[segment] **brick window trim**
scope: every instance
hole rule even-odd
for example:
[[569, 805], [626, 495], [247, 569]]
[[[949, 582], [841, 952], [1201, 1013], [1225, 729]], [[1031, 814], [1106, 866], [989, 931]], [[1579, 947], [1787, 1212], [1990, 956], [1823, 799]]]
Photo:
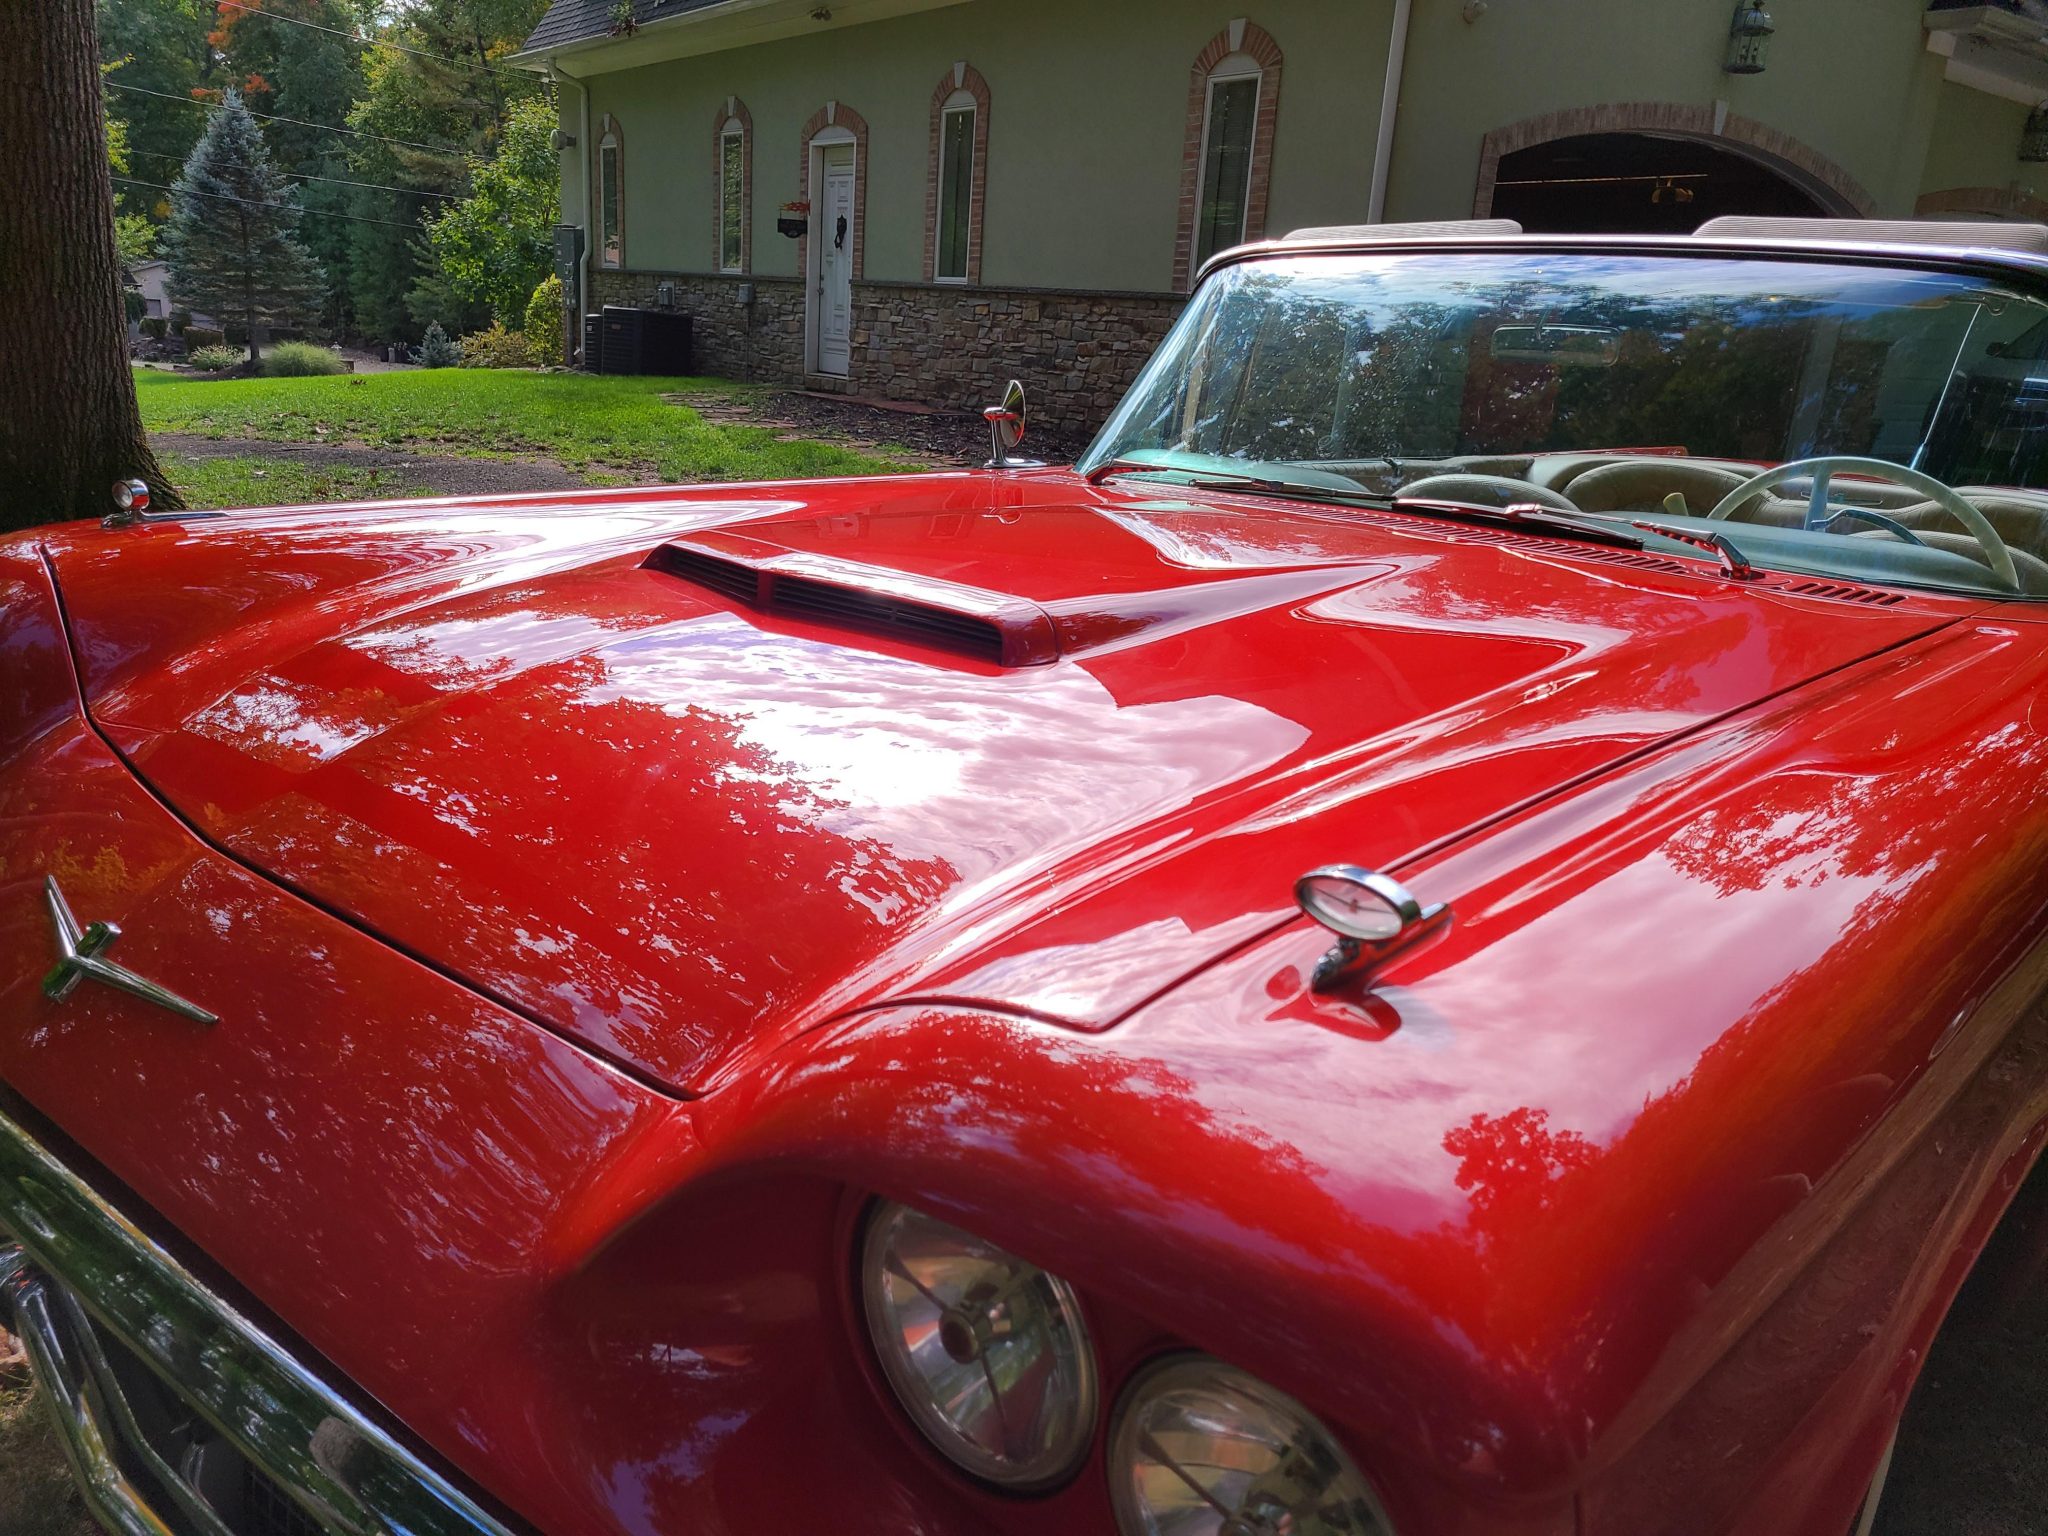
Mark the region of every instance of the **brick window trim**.
[[1244, 238], [1250, 242], [1265, 236], [1273, 150], [1279, 103], [1283, 54], [1273, 36], [1256, 23], [1242, 18], [1233, 21], [1201, 50], [1190, 69], [1186, 129], [1171, 287], [1177, 293], [1187, 292], [1191, 278], [1210, 83], [1216, 67], [1236, 53], [1248, 56], [1259, 66], [1259, 101], [1255, 120], [1246, 203]]
[[[623, 270], [626, 264], [626, 207], [624, 167], [625, 148], [623, 131], [613, 114], [605, 113], [601, 117], [597, 134], [590, 150], [592, 232], [595, 249], [592, 253], [599, 267], [610, 270]], [[606, 260], [603, 239], [603, 190], [602, 157], [604, 142], [607, 137], [613, 140], [617, 156], [617, 180], [618, 198], [617, 221], [620, 254], [617, 261]]]
[[[746, 275], [752, 272], [754, 125], [745, 103], [735, 96], [728, 96], [715, 116], [712, 137], [712, 192], [713, 228], [712, 270], [730, 275]], [[740, 127], [742, 151], [740, 233], [740, 265], [735, 273], [723, 268], [723, 207], [724, 141], [727, 129], [736, 120]]]
[[1500, 161], [1505, 155], [1559, 139], [1600, 133], [1645, 132], [1680, 135], [1742, 152], [1792, 181], [1838, 216], [1872, 217], [1876, 201], [1847, 171], [1803, 142], [1764, 123], [1706, 105], [1662, 102], [1631, 102], [1582, 107], [1538, 115], [1490, 131], [1483, 137], [1473, 204], [1474, 217], [1491, 217]]
[[[852, 133], [855, 153], [854, 211], [851, 234], [851, 279], [858, 281], [864, 276], [864, 232], [868, 167], [868, 125], [862, 115], [843, 102], [829, 101], [807, 120], [800, 134], [800, 196], [812, 205], [810, 219], [822, 219], [822, 209], [817, 205], [823, 189], [813, 189], [810, 182], [813, 141], [826, 128], [840, 128]], [[800, 280], [809, 283], [808, 254], [810, 231], [798, 238], [797, 263]]]
[[[985, 78], [971, 65], [961, 60], [945, 73], [932, 94], [928, 171], [925, 206], [924, 281], [939, 282], [936, 269], [938, 246], [938, 220], [942, 172], [943, 130], [946, 103], [963, 89], [973, 97], [975, 110], [969, 202], [968, 245], [965, 284], [979, 285], [981, 277], [990, 105], [990, 92]], [[946, 279], [948, 283], [959, 283], [960, 279]]]
[[1946, 213], [1976, 214], [1994, 217], [2048, 223], [2048, 201], [2014, 186], [2002, 187], [1958, 187], [1924, 193], [1916, 200], [1915, 215], [1934, 215]]

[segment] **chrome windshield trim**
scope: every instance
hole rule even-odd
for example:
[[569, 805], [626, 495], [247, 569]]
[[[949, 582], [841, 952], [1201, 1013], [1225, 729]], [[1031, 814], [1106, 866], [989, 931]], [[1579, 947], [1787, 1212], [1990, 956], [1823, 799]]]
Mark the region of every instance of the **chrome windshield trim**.
[[1276, 258], [1289, 260], [1334, 255], [1364, 256], [1397, 254], [1584, 255], [1631, 255], [1678, 258], [1779, 260], [1939, 271], [2012, 280], [2038, 294], [2048, 291], [2048, 257], [2018, 250], [1975, 246], [1936, 246], [1791, 238], [1673, 235], [1523, 233], [1519, 235], [1469, 235], [1428, 239], [1397, 237], [1376, 240], [1350, 236], [1323, 241], [1264, 240], [1231, 247], [1212, 255], [1195, 273], [1189, 289], [1190, 297], [1217, 273], [1229, 267]]
[[102, 1522], [128, 1536], [160, 1536], [165, 1527], [120, 1474], [106, 1447], [117, 1427], [99, 1413], [91, 1363], [64, 1344], [49, 1282], [65, 1289], [97, 1323], [149, 1365], [185, 1402], [335, 1536], [512, 1536], [512, 1532], [369, 1419], [124, 1217], [10, 1117], [0, 1113], [0, 1226], [25, 1251], [26, 1262], [0, 1251], [0, 1292], [31, 1341], [32, 1367], [52, 1388], [53, 1408], [76, 1474]]

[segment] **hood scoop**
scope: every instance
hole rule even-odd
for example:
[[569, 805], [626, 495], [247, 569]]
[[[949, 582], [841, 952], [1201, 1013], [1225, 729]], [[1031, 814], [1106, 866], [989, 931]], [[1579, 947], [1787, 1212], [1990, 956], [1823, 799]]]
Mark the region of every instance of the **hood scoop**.
[[733, 533], [709, 533], [660, 545], [644, 563], [646, 567], [682, 579], [755, 611], [791, 621], [877, 636], [1007, 669], [1051, 663], [1060, 653], [1052, 619], [1044, 609], [1024, 599], [936, 578], [803, 552]]

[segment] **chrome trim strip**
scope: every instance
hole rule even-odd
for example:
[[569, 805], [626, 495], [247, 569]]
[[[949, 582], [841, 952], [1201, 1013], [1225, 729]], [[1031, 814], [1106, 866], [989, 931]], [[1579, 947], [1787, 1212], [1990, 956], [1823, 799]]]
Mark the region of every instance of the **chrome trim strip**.
[[20, 1337], [76, 1483], [90, 1514], [102, 1525], [119, 1536], [172, 1536], [118, 1467], [108, 1447], [108, 1441], [76, 1371], [71, 1369], [50, 1312], [47, 1282], [35, 1273], [21, 1247], [0, 1247], [0, 1292], [10, 1305], [12, 1326]]
[[2048, 274], [2048, 257], [2007, 249], [1966, 246], [1922, 246], [1851, 241], [1616, 234], [1525, 234], [1517, 235], [1474, 235], [1428, 239], [1398, 236], [1376, 240], [1345, 238], [1292, 243], [1276, 238], [1234, 246], [1216, 253], [1196, 272], [1189, 288], [1190, 296], [1215, 273], [1227, 267], [1272, 257], [1295, 258], [1329, 254], [1506, 254], [1510, 255], [1599, 254], [1693, 257], [1738, 257], [1941, 270], [2029, 282], [2038, 295]]
[[31, 1351], [31, 1365], [50, 1391], [74, 1470], [100, 1518], [122, 1536], [170, 1536], [115, 1466], [85, 1384], [86, 1364], [67, 1357], [40, 1270], [71, 1293], [96, 1322], [138, 1355], [185, 1401], [327, 1530], [339, 1536], [513, 1536], [509, 1530], [367, 1418], [101, 1198], [10, 1117], [0, 1113], [0, 1223], [27, 1253], [29, 1264], [0, 1255], [0, 1293], [12, 1302]]
[[99, 1402], [122, 1444], [135, 1453], [177, 1505], [180, 1513], [204, 1536], [235, 1536], [210, 1507], [160, 1454], [145, 1435], [99, 1341], [77, 1300], [60, 1286], [52, 1284], [31, 1268], [28, 1282], [47, 1289], [51, 1312], [62, 1314], [66, 1324], [65, 1341], [84, 1364]]

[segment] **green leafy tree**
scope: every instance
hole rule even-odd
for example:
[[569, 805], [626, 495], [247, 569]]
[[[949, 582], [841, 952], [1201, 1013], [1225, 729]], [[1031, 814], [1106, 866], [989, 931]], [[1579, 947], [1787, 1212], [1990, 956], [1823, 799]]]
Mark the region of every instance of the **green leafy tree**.
[[[124, 270], [148, 259], [153, 252], [156, 238], [155, 226], [145, 214], [117, 211], [114, 216], [115, 244], [118, 259]], [[127, 124], [109, 115], [105, 121], [107, 159], [110, 172], [117, 176], [126, 176], [131, 166]], [[100, 71], [103, 83], [125, 60], [101, 64]], [[139, 294], [133, 302], [140, 303]]]
[[171, 213], [168, 195], [158, 187], [135, 183], [169, 183], [191, 152], [207, 122], [207, 114], [194, 108], [193, 96], [206, 93], [217, 75], [219, 64], [208, 37], [216, 9], [210, 0], [98, 0], [95, 10], [101, 65], [118, 65], [120, 71], [107, 79], [106, 110], [110, 130], [124, 134], [130, 164], [116, 169], [133, 181], [115, 184], [116, 210], [161, 225]]
[[173, 296], [182, 307], [240, 321], [247, 331], [252, 361], [259, 359], [261, 327], [314, 318], [322, 303], [324, 280], [316, 262], [295, 237], [299, 215], [290, 185], [271, 163], [261, 133], [238, 93], [230, 90], [173, 187], [173, 216], [162, 237]]
[[536, 285], [548, 274], [551, 263], [551, 227], [558, 217], [558, 159], [550, 141], [555, 125], [555, 110], [541, 98], [530, 98], [510, 108], [505, 136], [495, 155], [472, 166], [470, 196], [449, 204], [426, 221], [426, 239], [450, 288], [462, 298], [488, 306], [498, 321], [515, 328], [523, 325], [526, 308]]
[[518, 48], [546, 8], [547, 0], [414, 0], [378, 36], [395, 47], [376, 49], [367, 59], [365, 92], [349, 115], [348, 125], [363, 134], [351, 147], [349, 176], [406, 191], [357, 189], [350, 211], [366, 221], [350, 226], [351, 285], [360, 329], [388, 337], [414, 336], [431, 319], [466, 332], [490, 318], [485, 307], [464, 299], [439, 274], [433, 250], [420, 236], [419, 221], [467, 191], [471, 163], [491, 156], [504, 137], [507, 115], [516, 102], [545, 93], [538, 79], [504, 70], [498, 61]]

